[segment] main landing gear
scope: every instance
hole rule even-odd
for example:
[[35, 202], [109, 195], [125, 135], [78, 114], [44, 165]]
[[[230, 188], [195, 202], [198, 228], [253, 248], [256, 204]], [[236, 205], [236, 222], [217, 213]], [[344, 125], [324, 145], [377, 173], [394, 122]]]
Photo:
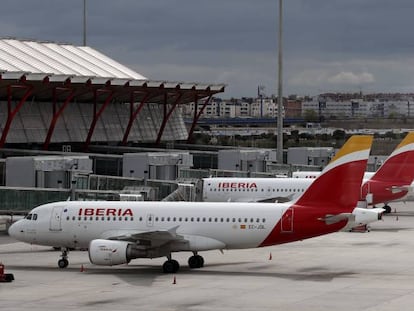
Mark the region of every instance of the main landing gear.
[[171, 255], [170, 253], [167, 257], [168, 260], [163, 264], [163, 272], [166, 273], [176, 273], [179, 269], [180, 265], [179, 264], [176, 260], [172, 259]]
[[62, 248], [62, 253], [61, 258], [58, 262], [58, 267], [62, 269], [67, 267], [69, 263], [68, 258], [68, 250], [66, 248]]
[[[179, 270], [180, 266], [179, 264], [176, 260], [172, 259], [172, 258], [170, 253], [167, 257], [168, 260], [163, 264], [163, 272], [166, 273], [175, 273]], [[189, 258], [188, 261], [189, 267], [192, 269], [198, 268], [202, 268], [204, 265], [204, 261], [203, 257], [197, 254], [197, 252], [193, 252], [194, 255]]]
[[202, 268], [204, 265], [204, 261], [203, 257], [197, 254], [197, 252], [194, 252], [194, 255], [189, 258], [188, 261], [189, 267], [193, 269], [196, 268]]

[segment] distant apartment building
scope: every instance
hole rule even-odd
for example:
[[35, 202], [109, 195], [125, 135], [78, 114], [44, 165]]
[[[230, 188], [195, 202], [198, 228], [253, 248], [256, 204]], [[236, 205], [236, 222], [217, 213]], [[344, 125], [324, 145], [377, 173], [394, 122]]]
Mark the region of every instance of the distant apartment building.
[[[377, 117], [381, 118], [398, 117], [405, 116], [410, 117], [414, 117], [414, 94], [375, 94], [363, 95], [359, 93], [349, 94], [333, 93], [331, 94], [323, 94], [313, 97], [297, 98], [293, 96], [284, 99], [283, 106], [283, 116], [286, 118], [299, 118], [311, 115], [321, 118], [329, 119]], [[202, 118], [237, 118], [241, 117], [264, 118], [276, 118], [278, 113], [277, 97], [259, 97], [255, 98], [226, 99], [216, 98], [212, 98], [204, 109]], [[193, 103], [182, 106], [182, 112], [185, 117], [192, 117], [196, 108], [196, 104]], [[204, 102], [200, 101], [197, 105], [197, 110], [202, 109]]]
[[[207, 118], [233, 118], [237, 117], [270, 118], [276, 118], [278, 111], [277, 99], [273, 98], [246, 98], [225, 100], [218, 98], [213, 98], [204, 109], [202, 117]], [[182, 111], [185, 116], [193, 116], [196, 105], [192, 103], [183, 107]], [[198, 111], [202, 109], [203, 103], [198, 103], [197, 107]]]

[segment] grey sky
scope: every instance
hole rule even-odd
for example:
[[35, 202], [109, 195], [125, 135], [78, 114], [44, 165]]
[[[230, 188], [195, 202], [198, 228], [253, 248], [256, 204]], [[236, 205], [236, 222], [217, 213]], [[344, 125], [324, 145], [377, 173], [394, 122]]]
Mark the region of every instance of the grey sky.
[[[259, 85], [264, 85], [267, 95], [277, 92], [277, 48], [278, 0], [139, 0], [87, 0], [88, 12], [88, 44], [151, 79], [176, 81], [224, 83], [229, 84], [223, 97], [255, 96]], [[414, 92], [414, 18], [414, 0], [284, 0], [284, 94], [314, 95], [324, 92], [348, 91], [379, 92]], [[0, 15], [0, 36], [66, 42], [77, 45], [82, 45], [83, 0], [3, 0]]]

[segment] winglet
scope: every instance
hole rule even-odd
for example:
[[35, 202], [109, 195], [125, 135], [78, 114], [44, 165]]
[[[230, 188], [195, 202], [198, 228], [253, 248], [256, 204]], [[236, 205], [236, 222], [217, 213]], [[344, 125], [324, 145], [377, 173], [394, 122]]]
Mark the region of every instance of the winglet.
[[296, 201], [295, 206], [324, 206], [337, 207], [345, 211], [351, 211], [355, 207], [360, 196], [361, 185], [373, 139], [372, 136], [364, 135], [354, 135], [346, 142], [331, 161], [300, 198]]

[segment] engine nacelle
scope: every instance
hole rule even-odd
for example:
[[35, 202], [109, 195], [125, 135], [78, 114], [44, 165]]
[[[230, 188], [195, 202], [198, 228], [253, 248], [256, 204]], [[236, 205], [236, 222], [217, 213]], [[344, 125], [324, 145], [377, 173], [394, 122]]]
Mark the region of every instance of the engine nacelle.
[[382, 216], [385, 210], [381, 208], [373, 208], [369, 209], [365, 208], [355, 208], [352, 213], [355, 217], [355, 222], [357, 225], [360, 224], [368, 224], [382, 219]]
[[382, 219], [382, 216], [385, 210], [382, 208], [360, 208], [356, 207], [352, 213], [353, 217], [354, 218], [349, 220], [347, 225], [346, 226], [342, 231], [350, 231], [357, 227], [367, 225], [371, 223]]
[[109, 266], [123, 264], [127, 263], [131, 260], [137, 258], [154, 258], [167, 256], [169, 252], [168, 248], [162, 248], [158, 247], [152, 248], [140, 248], [138, 244], [122, 241], [97, 239], [91, 241], [89, 245], [89, 258], [91, 263], [98, 265], [104, 265]]
[[128, 258], [128, 250], [130, 247], [130, 243], [122, 241], [115, 241], [109, 240], [97, 239], [91, 241], [89, 245], [89, 258], [91, 263], [98, 265], [103, 265], [110, 266], [115, 265], [124, 264], [129, 262], [131, 258]]

